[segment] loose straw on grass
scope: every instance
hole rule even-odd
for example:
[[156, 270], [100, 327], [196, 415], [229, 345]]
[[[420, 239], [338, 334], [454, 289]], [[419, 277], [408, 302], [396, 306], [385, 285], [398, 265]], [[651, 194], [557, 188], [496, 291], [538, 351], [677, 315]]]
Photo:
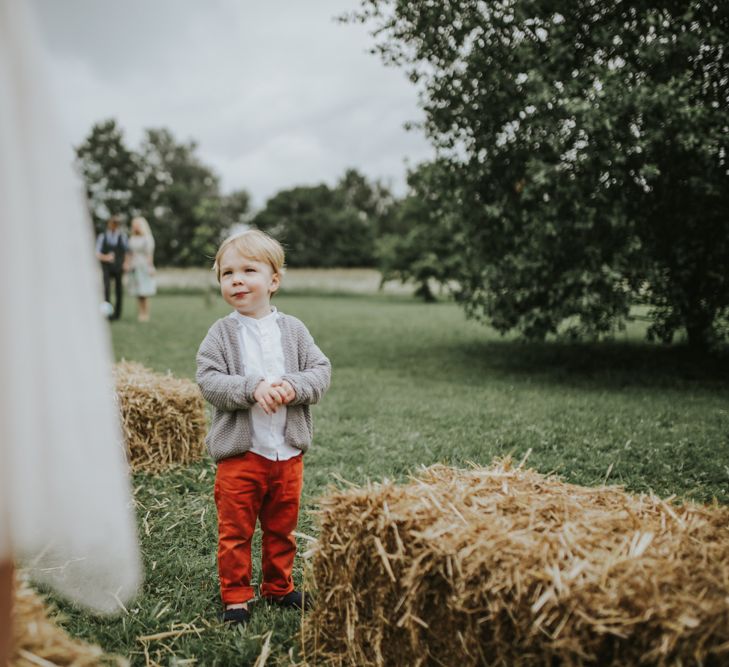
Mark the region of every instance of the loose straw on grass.
[[104, 654], [101, 648], [72, 638], [49, 618], [49, 610], [38, 594], [29, 587], [23, 578], [19, 576], [16, 580], [13, 604], [13, 640], [10, 665], [17, 667], [89, 667], [101, 665], [116, 665], [120, 667], [128, 666], [128, 661], [120, 657]]
[[331, 493], [321, 501], [319, 541], [314, 550], [312, 572], [318, 595], [317, 608], [305, 619], [304, 646], [310, 664], [365, 665], [493, 665], [526, 666], [729, 665], [729, 508], [688, 503], [679, 505], [649, 495], [633, 496], [616, 487], [583, 488], [521, 468], [514, 469], [507, 459], [485, 469], [456, 470], [439, 465], [425, 470], [407, 485], [375, 484]]
[[174, 464], [187, 465], [203, 456], [206, 424], [204, 402], [197, 386], [191, 381], [153, 372], [138, 363], [122, 362], [115, 366], [114, 372], [117, 395], [130, 466], [135, 471], [159, 472]]

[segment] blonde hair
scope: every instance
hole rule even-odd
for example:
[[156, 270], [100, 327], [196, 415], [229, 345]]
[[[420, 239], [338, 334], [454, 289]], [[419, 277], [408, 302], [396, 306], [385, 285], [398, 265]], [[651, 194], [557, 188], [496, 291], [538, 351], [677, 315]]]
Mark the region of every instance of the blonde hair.
[[135, 224], [136, 223], [141, 227], [142, 231], [142, 235], [154, 241], [154, 238], [150, 226], [148, 222], [143, 216], [137, 216], [132, 219], [130, 223], [130, 227], [132, 231]]
[[220, 282], [220, 259], [225, 251], [232, 246], [243, 256], [249, 259], [269, 264], [275, 274], [282, 274], [284, 270], [285, 253], [280, 243], [269, 235], [259, 230], [247, 230], [228, 237], [222, 242], [216, 254], [213, 266], [218, 282]]
[[153, 253], [155, 248], [155, 241], [148, 222], [143, 216], [135, 216], [130, 222], [130, 232], [133, 233], [135, 222], [141, 228], [143, 237], [147, 239], [148, 247], [148, 252]]

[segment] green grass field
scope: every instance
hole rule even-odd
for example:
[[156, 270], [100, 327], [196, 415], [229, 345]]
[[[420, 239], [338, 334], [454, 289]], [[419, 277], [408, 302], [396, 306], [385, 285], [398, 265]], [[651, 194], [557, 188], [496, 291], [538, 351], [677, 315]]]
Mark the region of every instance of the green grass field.
[[[327, 485], [341, 478], [358, 483], [371, 479], [402, 479], [419, 466], [442, 462], [454, 465], [489, 464], [495, 456], [511, 455], [520, 460], [530, 449], [529, 464], [542, 472], [556, 471], [571, 482], [592, 485], [608, 480], [638, 492], [647, 491], [704, 501], [729, 502], [729, 363], [725, 360], [695, 360], [685, 350], [645, 344], [637, 324], [613, 342], [598, 344], [528, 344], [502, 337], [485, 327], [465, 320], [462, 310], [450, 302], [426, 305], [401, 296], [284, 294], [276, 298], [278, 308], [303, 319], [333, 364], [333, 385], [321, 405], [314, 408], [315, 444], [306, 457], [304, 504], [298, 532], [315, 537], [316, 526], [310, 514]], [[133, 665], [246, 665], [254, 663], [270, 630], [270, 664], [288, 664], [297, 658], [299, 615], [259, 606], [245, 631], [220, 625], [215, 552], [216, 528], [212, 489], [214, 465], [207, 461], [158, 476], [135, 475], [134, 484], [145, 569], [144, 589], [124, 616], [99, 620], [61, 602], [68, 631], [130, 658]], [[112, 327], [115, 356], [141, 362], [154, 369], [192, 378], [196, 348], [213, 321], [228, 312], [221, 298], [189, 293], [160, 295], [154, 299], [152, 323], [138, 324], [128, 303], [125, 318]], [[300, 582], [302, 562], [294, 574]], [[182, 634], [144, 638], [177, 631]]]

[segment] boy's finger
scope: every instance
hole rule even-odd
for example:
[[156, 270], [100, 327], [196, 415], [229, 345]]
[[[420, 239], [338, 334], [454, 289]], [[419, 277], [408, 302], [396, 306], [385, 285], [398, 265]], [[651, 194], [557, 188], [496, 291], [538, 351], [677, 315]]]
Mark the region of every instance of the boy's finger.
[[287, 399], [288, 393], [285, 389], [284, 387], [278, 387], [277, 390], [277, 395], [279, 399], [279, 402], [285, 402]]

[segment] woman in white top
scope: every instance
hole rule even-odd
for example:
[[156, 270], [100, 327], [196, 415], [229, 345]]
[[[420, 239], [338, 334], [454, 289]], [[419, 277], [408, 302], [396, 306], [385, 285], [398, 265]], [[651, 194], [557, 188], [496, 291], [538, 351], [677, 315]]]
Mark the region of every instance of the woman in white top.
[[142, 217], [134, 217], [131, 222], [131, 235], [129, 239], [127, 260], [128, 280], [127, 286], [131, 295], [137, 297], [138, 303], [138, 321], [143, 322], [149, 321], [149, 298], [156, 293], [154, 258], [155, 242], [149, 225], [146, 219]]

